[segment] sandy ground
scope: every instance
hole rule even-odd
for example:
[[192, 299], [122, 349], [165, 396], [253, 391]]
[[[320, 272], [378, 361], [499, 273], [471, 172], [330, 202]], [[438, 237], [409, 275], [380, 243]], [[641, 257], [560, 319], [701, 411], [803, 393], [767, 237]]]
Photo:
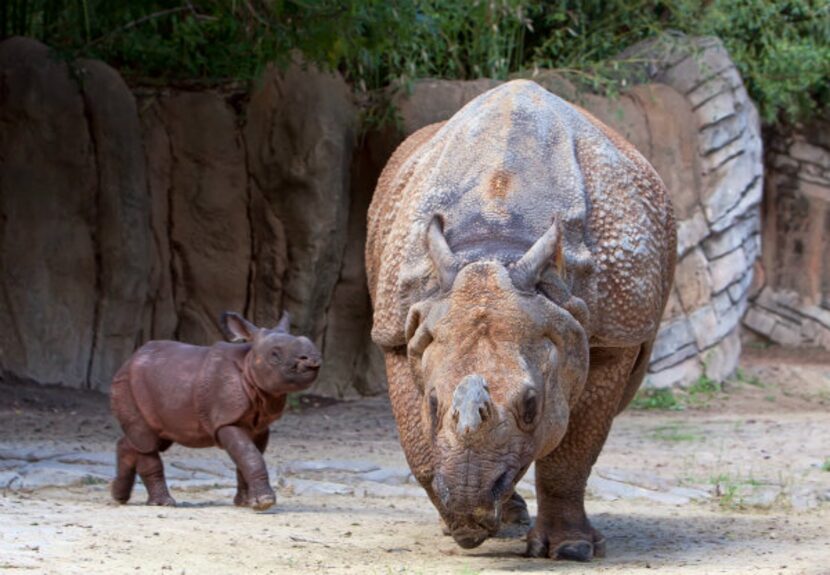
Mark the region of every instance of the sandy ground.
[[[830, 472], [821, 469], [830, 456], [830, 357], [824, 353], [791, 354], [775, 349], [747, 353], [741, 381], [729, 383], [724, 392], [683, 398], [684, 411], [630, 410], [618, 418], [596, 469], [636, 485], [664, 483], [709, 491], [711, 498], [679, 505], [626, 496], [613, 501], [594, 495], [587, 504], [591, 518], [608, 539], [607, 558], [583, 564], [524, 558], [522, 533], [505, 534], [473, 550], [462, 550], [440, 532], [437, 514], [424, 497], [408, 495], [369, 496], [361, 490], [349, 495], [298, 494], [289, 485], [278, 488], [278, 505], [263, 514], [233, 507], [231, 488], [172, 491], [180, 505], [174, 509], [142, 506], [140, 493], [127, 507], [110, 504], [105, 483], [27, 492], [5, 489], [0, 496], [0, 573], [452, 573], [461, 574], [513, 572], [706, 574], [711, 573], [830, 573], [830, 502]], [[383, 397], [293, 411], [275, 424], [267, 457], [270, 466], [307, 459], [355, 460], [392, 468], [405, 466], [387, 402]], [[0, 383], [0, 448], [111, 450], [118, 433], [103, 396]], [[164, 458], [169, 463], [192, 456], [225, 458], [219, 450], [189, 450], [173, 447]], [[314, 480], [349, 482], [341, 475], [322, 472]], [[529, 498], [533, 514], [536, 500]]]

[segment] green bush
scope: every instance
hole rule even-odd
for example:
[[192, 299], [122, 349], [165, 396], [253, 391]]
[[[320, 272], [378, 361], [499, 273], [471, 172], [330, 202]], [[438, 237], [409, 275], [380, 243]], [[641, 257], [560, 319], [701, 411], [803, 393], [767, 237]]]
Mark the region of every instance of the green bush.
[[106, 60], [134, 81], [186, 81], [217, 82], [253, 79], [268, 62], [286, 63], [295, 49], [312, 62], [340, 70], [357, 90], [365, 91], [391, 84], [404, 84], [418, 77], [472, 78], [483, 77], [504, 78], [513, 72], [536, 67], [554, 68], [602, 90], [616, 89], [610, 58], [634, 43], [668, 30], [721, 37], [738, 66], [766, 122], [804, 118], [830, 101], [830, 0], [565, 0], [556, 2], [540, 0], [140, 0], [6, 0], [0, 3], [0, 37], [19, 34], [37, 37], [68, 57], [87, 56]]

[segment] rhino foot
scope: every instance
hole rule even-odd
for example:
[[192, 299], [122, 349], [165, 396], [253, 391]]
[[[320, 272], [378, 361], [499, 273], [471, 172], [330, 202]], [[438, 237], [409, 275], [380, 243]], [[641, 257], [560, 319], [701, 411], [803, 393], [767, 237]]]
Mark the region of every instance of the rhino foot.
[[530, 557], [547, 557], [554, 559], [587, 562], [595, 558], [605, 557], [605, 539], [601, 533], [588, 525], [584, 532], [580, 532], [570, 529], [566, 531], [562, 530], [548, 529], [537, 524], [528, 535], [526, 555]]
[[501, 520], [502, 524], [507, 525], [526, 526], [530, 525], [531, 521], [526, 502], [520, 495], [514, 492], [508, 500], [502, 506]]
[[176, 501], [168, 494], [163, 494], [159, 495], [150, 496], [147, 501], [147, 505], [154, 506], [163, 506], [176, 507]]
[[258, 495], [253, 495], [246, 491], [237, 491], [234, 500], [234, 505], [241, 507], [249, 507], [255, 510], [260, 511], [270, 508], [272, 506], [276, 503], [276, 497], [273, 491], [269, 491], [261, 493]]
[[276, 503], [276, 497], [273, 492], [269, 494], [264, 494], [249, 498], [249, 504], [254, 510], [258, 511], [262, 511], [268, 509]]

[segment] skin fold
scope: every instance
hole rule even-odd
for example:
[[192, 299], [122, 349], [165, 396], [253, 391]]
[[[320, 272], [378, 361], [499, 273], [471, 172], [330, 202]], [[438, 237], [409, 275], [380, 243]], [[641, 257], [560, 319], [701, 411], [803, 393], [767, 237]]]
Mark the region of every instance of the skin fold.
[[651, 166], [629, 143], [587, 113], [530, 82], [517, 79], [477, 97], [445, 123], [428, 126], [409, 137], [392, 156], [380, 178], [368, 215], [367, 272], [374, 310], [373, 339], [385, 353], [390, 398], [408, 463], [440, 514], [447, 530], [462, 547], [476, 547], [504, 523], [528, 521], [526, 506], [513, 489], [531, 463], [535, 462], [539, 514], [528, 536], [528, 555], [586, 561], [604, 553], [604, 537], [591, 526], [584, 509], [585, 484], [615, 417], [628, 403], [643, 379], [674, 273], [676, 243], [673, 213], [666, 189]]
[[209, 347], [189, 345], [171, 341], [151, 341], [139, 349], [115, 375], [111, 389], [111, 407], [125, 434], [117, 443], [117, 476], [112, 485], [112, 496], [117, 502], [126, 503], [130, 497], [137, 472], [148, 491], [148, 505], [176, 505], [168, 491], [160, 454], [174, 443], [195, 448], [217, 446], [227, 451], [237, 468], [237, 491], [234, 504], [264, 510], [276, 502], [263, 457], [269, 438], [269, 425], [282, 415], [288, 393], [307, 389], [315, 380], [321, 364], [320, 352], [306, 337], [294, 337], [288, 332], [290, 319], [286, 313], [276, 328], [258, 328], [237, 314], [226, 312], [222, 317], [222, 326], [238, 343], [219, 342]]

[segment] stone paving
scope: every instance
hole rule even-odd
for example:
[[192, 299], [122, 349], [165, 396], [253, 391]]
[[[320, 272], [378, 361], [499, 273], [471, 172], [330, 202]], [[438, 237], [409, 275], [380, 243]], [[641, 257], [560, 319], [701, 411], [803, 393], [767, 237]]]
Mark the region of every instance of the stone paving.
[[[682, 485], [652, 473], [597, 467], [588, 482], [588, 496], [608, 501], [642, 499], [666, 505], [682, 505], [721, 498], [727, 491], [730, 499], [740, 501], [742, 505], [763, 508], [778, 504], [790, 505], [796, 509], [808, 509], [830, 500], [830, 489], [802, 485], [795, 487], [784, 484], [708, 485]], [[281, 490], [287, 490], [297, 496], [332, 495], [360, 497], [389, 498], [399, 497], [426, 498], [425, 494], [407, 467], [385, 467], [369, 460], [347, 459], [313, 459], [300, 461], [285, 461], [270, 465], [271, 480]], [[62, 449], [45, 446], [0, 448], [0, 490], [30, 492], [43, 489], [107, 484], [114, 476], [114, 453], [104, 451], [80, 451], [78, 447]], [[233, 463], [217, 450], [210, 450], [216, 457], [165, 457], [165, 471], [171, 490], [183, 492], [214, 489], [233, 490], [236, 481]], [[534, 468], [518, 484], [518, 492], [530, 500], [534, 499]], [[145, 496], [139, 480], [136, 486], [136, 500]]]

